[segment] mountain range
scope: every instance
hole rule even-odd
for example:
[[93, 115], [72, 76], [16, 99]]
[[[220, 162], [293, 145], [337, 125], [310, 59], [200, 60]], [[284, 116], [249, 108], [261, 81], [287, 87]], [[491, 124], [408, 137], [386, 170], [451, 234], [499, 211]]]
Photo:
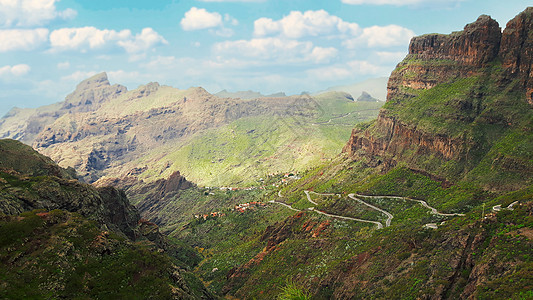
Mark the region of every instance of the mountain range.
[[359, 98], [383, 100], [370, 86], [353, 94], [335, 91], [286, 97], [217, 97], [200, 88], [182, 90], [151, 83], [132, 91], [109, 83], [104, 72], [82, 82], [63, 102], [39, 109], [14, 110], [0, 120], [0, 136], [31, 144], [40, 154], [21, 142], [8, 139], [0, 141], [0, 291], [6, 290], [9, 298], [32, 296], [21, 283], [28, 279], [32, 288], [46, 287], [40, 295], [101, 298], [112, 284], [120, 287], [113, 296], [127, 298], [133, 291], [142, 297], [189, 299], [533, 299], [533, 15], [533, 7], [529, 7], [507, 23], [503, 31], [495, 20], [485, 15], [452, 34], [429, 34], [412, 38], [407, 55], [387, 79], [386, 102], [353, 100]]
[[265, 97], [250, 99], [220, 98], [210, 94], [200, 87], [183, 90], [151, 83], [131, 91], [120, 85], [110, 85], [106, 73], [101, 73], [82, 82], [63, 102], [35, 109], [14, 109], [0, 120], [0, 137], [17, 139], [32, 145], [40, 152], [49, 156], [64, 167], [73, 167], [86, 182], [93, 182], [103, 177], [117, 178], [131, 176], [150, 181], [168, 177], [175, 171], [179, 171], [198, 184], [219, 186], [235, 184], [252, 185], [260, 178], [272, 173], [303, 171], [311, 166], [335, 156], [349, 136], [351, 124], [375, 117], [381, 103], [356, 103], [347, 93], [331, 92], [315, 96]]

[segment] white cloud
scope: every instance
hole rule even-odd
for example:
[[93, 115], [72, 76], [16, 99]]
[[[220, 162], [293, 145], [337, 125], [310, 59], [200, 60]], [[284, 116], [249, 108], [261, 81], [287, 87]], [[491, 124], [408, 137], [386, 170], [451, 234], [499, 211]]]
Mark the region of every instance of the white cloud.
[[14, 51], [21, 50], [27, 51], [32, 50], [47, 42], [49, 33], [48, 29], [42, 28], [36, 29], [18, 29], [0, 30], [0, 52]]
[[325, 48], [319, 47], [315, 47], [312, 51], [309, 57], [312, 60], [317, 63], [325, 63], [329, 62], [331, 58], [337, 56], [338, 52], [339, 51], [335, 48], [331, 47]]
[[95, 71], [77, 71], [69, 75], [61, 77], [62, 82], [63, 81], [67, 81], [80, 82], [97, 74], [99, 73]]
[[9, 66], [9, 65], [2, 67], [0, 67], [0, 76], [4, 77], [5, 76], [9, 77], [10, 76], [22, 76], [27, 74], [31, 70], [30, 66], [29, 66], [25, 64], [17, 64], [19, 65]]
[[129, 53], [137, 53], [145, 51], [159, 44], [169, 44], [164, 38], [151, 28], [144, 28], [139, 35], [138, 33], [134, 38], [128, 40], [124, 40], [118, 41], [118, 45], [122, 47]]
[[390, 68], [376, 65], [367, 61], [358, 60], [354, 60], [341, 65], [339, 64], [315, 69], [311, 69], [307, 71], [307, 75], [313, 78], [317, 79], [321, 81], [325, 81], [346, 80], [346, 78], [355, 78], [359, 76], [366, 75], [384, 75], [390, 72]]
[[212, 33], [222, 37], [224, 37], [228, 38], [234, 35], [234, 30], [228, 28], [222, 27], [216, 30], [212, 30]]
[[66, 62], [61, 62], [57, 64], [57, 68], [61, 70], [65, 70], [70, 68], [70, 62], [68, 61], [64, 61]]
[[184, 17], [181, 21], [181, 25], [184, 30], [189, 31], [211, 28], [217, 27], [223, 25], [222, 18], [220, 14], [216, 12], [212, 13], [204, 9], [200, 9], [193, 6], [189, 11], [186, 12]]
[[374, 26], [363, 29], [362, 34], [354, 38], [345, 40], [343, 43], [344, 46], [350, 49], [356, 48], [361, 46], [376, 47], [387, 47], [407, 45], [414, 34], [412, 30], [396, 25], [389, 25], [387, 26]]
[[131, 31], [127, 30], [123, 30], [118, 32], [114, 30], [106, 30], [108, 29], [101, 30], [94, 27], [82, 27], [80, 28], [64, 28], [53, 31], [50, 35], [50, 42], [53, 49], [57, 51], [68, 50], [86, 50], [86, 48], [93, 49], [103, 48], [105, 46], [110, 42], [115, 42], [121, 40], [128, 40], [131, 36]]
[[145, 28], [138, 34], [133, 36], [130, 30], [124, 30], [118, 31], [105, 29], [101, 30], [94, 27], [82, 27], [80, 28], [64, 28], [53, 31], [50, 35], [50, 40], [52, 51], [78, 50], [84, 52], [88, 50], [95, 50], [115, 45], [121, 47], [130, 54], [135, 54], [140, 55], [141, 52], [146, 51], [159, 44], [165, 44], [169, 43], [164, 38], [151, 28]]
[[278, 34], [290, 38], [298, 39], [307, 36], [318, 36], [344, 34], [355, 35], [359, 30], [359, 26], [355, 23], [346, 22], [336, 16], [331, 15], [323, 9], [316, 11], [307, 11], [303, 13], [299, 11], [293, 11], [287, 16], [278, 21], [275, 21], [269, 18], [261, 18], [255, 21], [254, 26], [254, 35], [260, 37]]
[[231, 25], [236, 26], [239, 24], [239, 21], [228, 14], [225, 14], [224, 17], [224, 21], [231, 24]]
[[239, 2], [254, 3], [259, 3], [268, 1], [266, 0], [200, 0], [198, 1], [205, 2]]
[[69, 8], [63, 11], [57, 11], [55, 4], [58, 0], [0, 0], [0, 26], [9, 27], [16, 26], [20, 27], [41, 26], [46, 24], [56, 19], [71, 19], [75, 17], [77, 13], [75, 10]]
[[447, 5], [453, 5], [466, 0], [342, 0], [342, 3], [356, 5], [368, 4], [369, 5], [383, 5], [406, 6], [429, 5], [435, 6], [433, 5], [438, 5], [442, 4]]
[[162, 68], [172, 68], [176, 65], [177, 61], [176, 57], [172, 56], [157, 56], [149, 62], [142, 65], [143, 67], [156, 70]]
[[338, 54], [336, 48], [328, 48], [316, 47], [310, 42], [304, 42], [293, 40], [289, 40], [277, 38], [257, 38], [250, 40], [227, 41], [220, 43], [214, 44], [214, 50], [217, 55], [225, 57], [231, 57], [236, 55], [260, 61], [266, 61], [280, 63], [291, 63], [310, 62], [321, 63], [326, 62]]

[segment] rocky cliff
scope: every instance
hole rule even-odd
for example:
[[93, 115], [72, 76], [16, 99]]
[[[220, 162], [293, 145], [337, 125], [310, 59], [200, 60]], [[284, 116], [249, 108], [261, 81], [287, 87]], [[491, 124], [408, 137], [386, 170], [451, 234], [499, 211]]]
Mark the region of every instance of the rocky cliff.
[[59, 209], [78, 213], [88, 218], [96, 221], [104, 227], [116, 232], [122, 233], [130, 238], [135, 239], [137, 235], [136, 230], [140, 217], [138, 212], [129, 202], [124, 192], [111, 187], [95, 188], [89, 185], [78, 182], [65, 170], [59, 167], [47, 157], [39, 154], [28, 146], [13, 140], [0, 140], [0, 172], [2, 189], [0, 193], [0, 212], [10, 215], [15, 215], [27, 211], [38, 209], [54, 210]]
[[106, 73], [100, 73], [89, 78], [83, 81], [77, 86], [76, 90], [67, 96], [63, 102], [37, 108], [24, 109], [14, 108], [0, 120], [0, 138], [8, 138], [20, 140], [28, 144], [32, 144], [37, 135], [49, 125], [62, 116], [66, 114], [80, 112], [89, 112], [97, 110], [103, 103], [116, 97], [127, 91], [126, 87], [119, 85], [111, 85], [108, 80]]
[[513, 78], [517, 77], [521, 78], [521, 84], [526, 90], [526, 98], [532, 106], [533, 104], [533, 33], [533, 7], [529, 7], [515, 18], [508, 22], [503, 33], [499, 55], [503, 61], [503, 68], [505, 69], [508, 78]]
[[[66, 298], [74, 298], [84, 295], [90, 298], [99, 298], [117, 293], [123, 296], [126, 289], [136, 296], [151, 297], [158, 293], [165, 293], [164, 299], [212, 299], [210, 293], [197, 283], [190, 273], [185, 280], [184, 275], [190, 267], [198, 263], [199, 258], [194, 250], [173, 243], [160, 233], [159, 228], [154, 224], [142, 219], [123, 191], [109, 186], [97, 187], [77, 181], [75, 172], [61, 168], [50, 159], [38, 153], [30, 147], [14, 140], [2, 139], [0, 145], [0, 271], [2, 296], [8, 294], [8, 298], [42, 298], [48, 293]], [[169, 180], [159, 183], [167, 191], [186, 187], [188, 183], [177, 174]], [[109, 274], [124, 281], [120, 287], [101, 283]], [[34, 291], [27, 290], [27, 286], [36, 287]], [[46, 267], [54, 265], [54, 271]], [[20, 278], [31, 278], [31, 282]]]
[[[364, 157], [374, 165], [387, 169], [402, 161], [412, 168], [419, 168], [450, 179], [458, 180], [482, 162], [489, 164], [497, 171], [499, 166], [508, 171], [532, 176], [533, 172], [529, 163], [501, 166], [499, 160], [510, 160], [517, 155], [497, 150], [496, 144], [505, 142], [508, 136], [531, 126], [528, 119], [531, 114], [532, 73], [531, 69], [533, 45], [531, 36], [533, 36], [532, 8], [530, 7], [510, 21], [502, 34], [498, 23], [488, 16], [482, 15], [474, 23], [466, 25], [464, 30], [447, 35], [431, 34], [413, 38], [409, 47], [409, 53], [392, 73], [389, 80], [387, 102], [380, 112], [376, 122], [370, 126], [355, 128], [343, 151], [352, 157], [360, 159]], [[528, 144], [530, 136], [523, 136], [522, 143]], [[527, 162], [530, 155], [520, 158]]]

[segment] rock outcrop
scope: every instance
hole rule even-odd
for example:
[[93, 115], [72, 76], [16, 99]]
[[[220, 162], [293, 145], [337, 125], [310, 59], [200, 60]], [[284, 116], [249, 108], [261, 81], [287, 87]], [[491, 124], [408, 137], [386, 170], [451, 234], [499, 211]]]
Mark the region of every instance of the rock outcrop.
[[13, 140], [0, 140], [0, 174], [4, 179], [5, 184], [0, 192], [0, 212], [9, 215], [15, 215], [27, 211], [38, 209], [54, 210], [59, 209], [78, 213], [101, 224], [105, 228], [122, 234], [134, 240], [137, 235], [136, 230], [140, 216], [134, 206], [130, 204], [124, 192], [112, 187], [106, 187], [96, 188], [90, 185], [81, 183], [74, 179], [75, 175], [61, 168], [48, 158], [39, 154], [28, 146]]
[[[503, 33], [496, 21], [485, 15], [480, 16], [474, 23], [466, 25], [463, 31], [452, 33], [448, 35], [432, 34], [416, 37], [411, 40], [408, 55], [391, 74], [388, 84], [387, 104], [380, 112], [376, 122], [368, 128], [355, 128], [343, 151], [355, 159], [364, 157], [374, 165], [389, 169], [401, 161], [419, 169], [423, 159], [430, 169], [423, 171], [435, 172], [444, 177], [457, 175], [468, 171], [472, 161], [480, 161], [490, 148], [485, 141], [496, 137], [483, 137], [487, 134], [480, 124], [499, 128], [499, 133], [511, 128], [517, 120], [503, 114], [500, 108], [492, 107], [494, 99], [510, 99], [514, 97], [506, 91], [513, 90], [526, 101], [522, 103], [533, 105], [532, 93], [533, 89], [533, 7], [529, 7], [510, 21]], [[463, 161], [462, 170], [456, 169], [452, 172], [443, 165], [450, 161]], [[439, 107], [427, 107], [425, 111], [410, 112], [424, 105], [421, 99], [435, 102]], [[442, 94], [433, 94], [424, 98], [425, 92], [437, 86], [445, 86]], [[492, 168], [499, 164], [496, 160]], [[525, 172], [514, 167], [516, 171]]]
[[408, 88], [416, 90], [429, 89], [438, 84], [460, 77], [470, 76], [476, 73], [479, 69], [495, 59], [498, 55], [501, 38], [501, 30], [498, 23], [488, 16], [482, 15], [473, 23], [466, 25], [464, 30], [447, 35], [441, 34], [429, 34], [413, 38], [410, 43], [408, 56], [400, 63], [389, 78], [388, 87], [387, 101], [412, 97], [412, 93], [405, 92], [403, 88]]
[[71, 112], [82, 112], [93, 111], [99, 108], [103, 102], [115, 98], [125, 92], [127, 92], [127, 88], [121, 85], [115, 85], [111, 86], [106, 73], [104, 72], [93, 76], [79, 83], [75, 91], [67, 96], [64, 101], [62, 107], [63, 110], [68, 110]]
[[509, 78], [513, 78], [517, 77], [521, 78], [522, 85], [526, 88], [526, 97], [530, 105], [533, 105], [533, 20], [533, 7], [529, 7], [515, 18], [508, 22], [502, 36], [501, 46], [499, 54], [503, 61], [503, 66]]
[[358, 96], [357, 101], [370, 102], [377, 102], [380, 100], [378, 100], [373, 97], [368, 93], [364, 91], [363, 91], [359, 97]]

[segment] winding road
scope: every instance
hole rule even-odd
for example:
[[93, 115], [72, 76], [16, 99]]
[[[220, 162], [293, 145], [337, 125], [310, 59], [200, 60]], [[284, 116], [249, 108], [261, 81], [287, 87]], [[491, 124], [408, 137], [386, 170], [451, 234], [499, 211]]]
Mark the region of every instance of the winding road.
[[[346, 117], [354, 113], [358, 113], [368, 111], [379, 111], [379, 109], [362, 109], [364, 110], [360, 110], [354, 111], [337, 116], [331, 118], [327, 121], [315, 123], [310, 123], [313, 125], [323, 125], [330, 124], [332, 120]], [[352, 126], [354, 125], [344, 124], [334, 124], [337, 125], [343, 125]]]
[[[424, 201], [405, 197], [393, 196], [374, 196], [360, 195], [352, 192], [348, 197], [358, 202], [382, 213], [386, 215], [387, 219], [385, 222], [385, 227], [389, 227], [394, 216], [390, 213], [380, 208], [361, 200], [360, 198], [379, 198], [405, 200], [417, 202], [431, 211], [431, 214], [442, 216], [464, 216], [464, 214], [456, 213], [440, 213], [434, 208], [430, 206]], [[332, 214], [317, 210], [313, 207], [308, 209], [319, 214], [331, 217], [362, 222], [375, 224], [378, 230], [384, 227], [381, 222], [361, 219], [350, 217]], [[331, 196], [336, 195], [341, 198], [340, 194], [317, 193], [313, 191], [304, 190], [304, 192], [309, 202], [315, 205], [319, 204], [311, 199], [310, 193], [325, 196]], [[282, 202], [278, 202], [273, 199], [268, 202], [282, 205], [292, 210], [300, 212], [301, 210], [292, 207], [292, 206]], [[431, 223], [424, 225], [428, 228], [436, 228], [436, 224]], [[278, 197], [282, 198], [284, 197], [279, 189], [278, 193]], [[514, 202], [510, 207], [515, 204]]]
[[385, 225], [387, 227], [389, 227], [393, 218], [393, 215], [388, 212], [373, 205], [367, 203], [356, 197], [356, 194], [352, 193], [353, 194], [349, 194], [348, 197], [357, 201], [367, 206], [384, 214], [387, 215], [387, 219]]
[[421, 200], [413, 199], [405, 197], [393, 196], [370, 196], [355, 194], [351, 194], [349, 195], [354, 195], [358, 197], [375, 198], [387, 198], [392, 199], [405, 200], [417, 202], [419, 203], [423, 206], [431, 210], [431, 213], [435, 215], [444, 216], [465, 216], [465, 214], [455, 213], [441, 213], [437, 211], [438, 210], [428, 205], [425, 201]]

